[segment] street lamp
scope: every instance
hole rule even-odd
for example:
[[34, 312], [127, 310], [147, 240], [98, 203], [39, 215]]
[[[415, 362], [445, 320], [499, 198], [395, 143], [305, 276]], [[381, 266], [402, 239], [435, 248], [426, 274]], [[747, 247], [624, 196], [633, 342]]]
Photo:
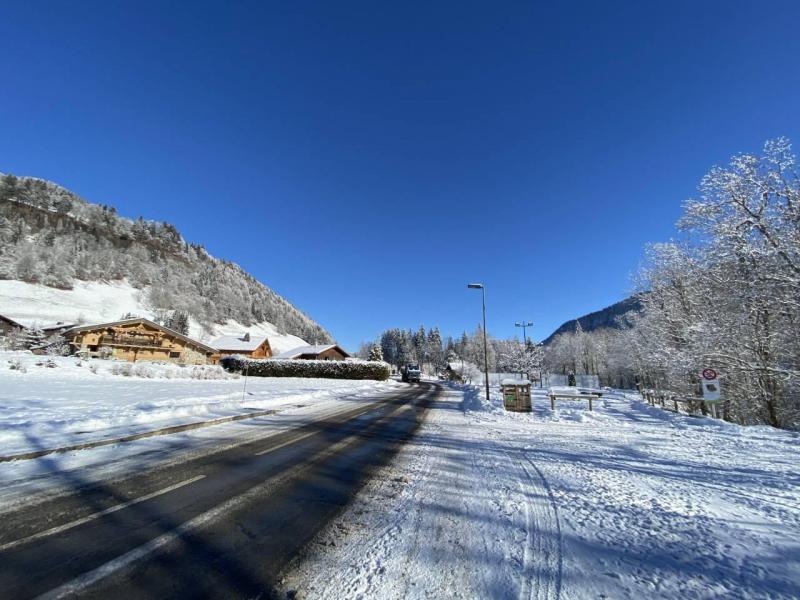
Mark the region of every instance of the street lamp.
[[484, 285], [479, 283], [474, 283], [466, 285], [470, 289], [480, 289], [482, 293], [483, 323], [484, 352], [485, 372], [485, 387], [487, 404], [489, 401], [489, 388], [488, 365], [488, 348], [487, 343], [486, 320], [485, 289]]
[[524, 322], [517, 322], [515, 323], [515, 327], [519, 327], [523, 328], [523, 336], [525, 345], [527, 346], [526, 328], [532, 326], [533, 324], [532, 322], [528, 321], [527, 322], [523, 321]]

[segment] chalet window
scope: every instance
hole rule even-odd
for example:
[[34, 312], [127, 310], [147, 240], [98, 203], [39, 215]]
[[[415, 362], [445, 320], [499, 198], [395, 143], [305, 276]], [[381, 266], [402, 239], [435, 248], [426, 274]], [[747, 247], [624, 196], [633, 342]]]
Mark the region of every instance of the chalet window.
[[169, 354], [170, 358], [179, 358], [180, 356], [180, 352], [172, 352], [172, 350]]

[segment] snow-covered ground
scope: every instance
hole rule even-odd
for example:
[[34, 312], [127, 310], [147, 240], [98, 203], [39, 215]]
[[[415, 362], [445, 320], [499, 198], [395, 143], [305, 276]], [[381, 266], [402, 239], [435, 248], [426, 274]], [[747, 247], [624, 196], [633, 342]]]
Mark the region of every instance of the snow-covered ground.
[[[138, 290], [125, 281], [107, 282], [91, 282], [75, 281], [73, 290], [61, 290], [41, 285], [12, 280], [0, 280], [0, 314], [17, 320], [27, 326], [34, 324], [45, 325], [58, 322], [100, 323], [118, 320], [124, 315], [132, 314], [146, 318], [154, 318], [154, 312], [146, 300], [148, 290]], [[218, 336], [235, 335], [248, 332], [253, 336], [264, 335], [268, 337], [273, 351], [276, 354], [309, 344], [297, 336], [279, 333], [273, 324], [267, 321], [247, 326], [231, 320], [224, 324], [216, 324], [212, 332], [205, 331], [199, 323], [190, 318], [190, 337], [207, 343]]]
[[543, 392], [536, 391], [533, 414], [506, 413], [497, 391], [487, 406], [479, 388], [450, 389], [432, 410], [416, 438], [360, 494], [358, 498], [314, 543], [308, 556], [285, 578], [285, 587], [309, 598], [631, 598], [800, 598], [800, 436], [766, 427], [745, 428], [712, 420], [676, 415], [645, 404], [632, 395], [612, 394], [597, 402], [591, 414], [584, 402], [561, 401], [554, 414]]
[[[80, 361], [74, 357], [43, 357], [24, 352], [0, 352], [0, 455], [4, 456], [124, 436], [160, 428], [262, 410], [276, 410], [276, 418], [262, 417], [255, 429], [252, 422], [216, 426], [180, 435], [170, 435], [111, 447], [54, 455], [41, 459], [0, 463], [0, 487], [64, 469], [94, 464], [99, 465], [172, 444], [202, 444], [202, 440], [225, 436], [236, 439], [251, 432], [255, 435], [301, 425], [329, 411], [346, 409], [349, 403], [373, 400], [376, 393], [396, 388], [399, 384], [392, 381], [385, 382], [294, 378], [247, 378], [232, 376], [216, 366], [184, 367], [169, 364], [137, 363], [97, 360]], [[0, 501], [2, 505], [7, 490], [1, 490]], [[131, 369], [134, 376], [119, 374]], [[51, 359], [56, 367], [46, 366]]]

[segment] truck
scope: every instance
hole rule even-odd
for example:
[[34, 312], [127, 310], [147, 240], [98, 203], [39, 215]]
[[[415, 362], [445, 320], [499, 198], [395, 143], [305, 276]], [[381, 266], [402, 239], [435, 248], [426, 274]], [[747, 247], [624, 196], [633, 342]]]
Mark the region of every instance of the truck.
[[419, 365], [414, 363], [405, 365], [401, 369], [401, 378], [403, 382], [419, 382], [421, 377], [421, 371]]

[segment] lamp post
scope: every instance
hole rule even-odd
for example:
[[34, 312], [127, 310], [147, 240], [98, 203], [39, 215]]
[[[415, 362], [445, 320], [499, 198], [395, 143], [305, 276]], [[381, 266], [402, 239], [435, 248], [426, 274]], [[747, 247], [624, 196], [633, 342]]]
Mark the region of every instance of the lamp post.
[[525, 321], [521, 322], [517, 322], [515, 323], [515, 327], [519, 327], [523, 328], [523, 336], [525, 345], [527, 346], [526, 327], [530, 327], [534, 324], [533, 323], [529, 321]]
[[489, 401], [489, 388], [488, 365], [488, 348], [487, 343], [486, 320], [485, 289], [484, 285], [479, 283], [474, 283], [466, 285], [470, 289], [480, 289], [482, 293], [483, 323], [484, 352], [485, 372], [485, 387], [487, 404]]

